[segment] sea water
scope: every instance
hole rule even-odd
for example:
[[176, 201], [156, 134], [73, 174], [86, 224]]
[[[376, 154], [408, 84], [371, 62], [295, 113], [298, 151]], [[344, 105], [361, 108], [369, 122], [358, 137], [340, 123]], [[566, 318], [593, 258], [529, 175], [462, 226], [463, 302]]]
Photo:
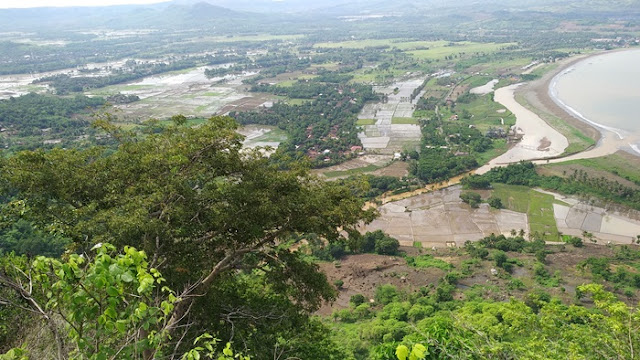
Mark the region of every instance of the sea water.
[[[564, 70], [553, 79], [549, 90], [550, 94], [558, 104], [574, 115], [596, 126], [616, 133], [620, 138], [624, 138], [631, 134], [636, 135], [640, 134], [640, 49], [635, 49], [624, 51], [614, 52], [591, 57], [577, 63]], [[640, 153], [640, 144], [630, 144], [636, 151]]]

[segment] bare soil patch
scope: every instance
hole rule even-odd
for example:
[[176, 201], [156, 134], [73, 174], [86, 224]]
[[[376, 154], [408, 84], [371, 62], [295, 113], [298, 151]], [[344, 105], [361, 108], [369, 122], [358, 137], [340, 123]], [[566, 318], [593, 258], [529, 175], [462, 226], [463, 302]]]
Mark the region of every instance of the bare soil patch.
[[337, 268], [335, 263], [321, 263], [320, 268], [327, 276], [330, 283], [341, 279], [344, 283], [334, 304], [326, 304], [317, 312], [322, 315], [328, 315], [335, 309], [348, 307], [350, 297], [357, 294], [362, 294], [369, 299], [373, 298], [377, 286], [384, 284], [391, 284], [399, 288], [411, 292], [429, 284], [436, 284], [441, 277], [445, 275], [445, 271], [435, 268], [420, 269], [407, 266], [404, 258], [397, 256], [387, 256], [372, 254], [349, 255], [340, 260]]
[[272, 101], [274, 98], [271, 94], [257, 93], [253, 93], [251, 97], [244, 97], [229, 103], [220, 109], [217, 113], [221, 115], [226, 114], [232, 111], [243, 111], [252, 110], [256, 109], [261, 106], [266, 102]]
[[391, 176], [401, 178], [409, 175], [409, 163], [402, 161], [393, 161], [390, 165], [383, 168], [377, 170], [371, 173], [372, 175], [381, 176]]
[[[594, 281], [589, 270], [584, 271], [578, 268], [579, 264], [591, 257], [614, 257], [616, 248], [601, 245], [585, 244], [581, 249], [568, 245], [548, 245], [547, 249], [550, 253], [546, 256], [545, 269], [552, 275], [557, 274], [561, 279], [558, 287], [546, 287], [536, 282], [533, 267], [536, 262], [534, 254], [508, 252], [507, 256], [518, 260], [524, 266], [515, 266], [509, 277], [503, 270], [498, 268], [499, 276], [492, 275], [491, 270], [497, 268], [492, 260], [481, 260], [471, 267], [471, 275], [464, 277], [458, 281], [455, 299], [465, 299], [463, 292], [471, 289], [476, 285], [483, 285], [480, 296], [497, 301], [507, 301], [512, 297], [523, 299], [533, 288], [541, 288], [552, 296], [557, 297], [568, 303], [574, 301], [576, 287]], [[436, 286], [446, 272], [436, 268], [414, 268], [407, 265], [404, 258], [397, 256], [386, 256], [370, 254], [348, 256], [335, 263], [321, 263], [320, 268], [327, 276], [330, 283], [341, 279], [344, 283], [343, 288], [338, 291], [338, 298], [334, 303], [323, 305], [317, 314], [328, 315], [334, 310], [349, 307], [350, 296], [362, 294], [369, 299], [373, 298], [377, 287], [384, 284], [390, 284], [408, 292], [414, 292], [423, 287]], [[435, 251], [410, 247], [400, 247], [409, 256], [427, 254], [454, 265], [454, 271], [461, 271], [463, 262], [471, 258], [457, 249], [439, 249]], [[508, 285], [514, 279], [520, 279], [527, 287], [522, 290], [509, 290]], [[634, 305], [637, 301], [637, 297], [620, 297], [624, 301]], [[605, 287], [613, 291], [612, 285], [605, 282]]]

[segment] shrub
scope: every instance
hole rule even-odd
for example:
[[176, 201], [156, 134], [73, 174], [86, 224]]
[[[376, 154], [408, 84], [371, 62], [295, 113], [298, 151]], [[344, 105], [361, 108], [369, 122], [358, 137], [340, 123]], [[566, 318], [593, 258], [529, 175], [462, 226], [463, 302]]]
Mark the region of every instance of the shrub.
[[501, 209], [503, 206], [500, 198], [491, 196], [487, 201], [490, 206], [497, 209]]
[[385, 236], [385, 237], [377, 241], [375, 245], [375, 253], [383, 255], [393, 255], [397, 254], [400, 245], [398, 240], [389, 236]]
[[582, 247], [583, 245], [583, 241], [579, 237], [575, 237], [575, 236], [568, 239], [567, 242], [575, 247]]
[[408, 319], [414, 322], [416, 322], [425, 318], [433, 314], [434, 312], [434, 307], [429, 305], [424, 305], [416, 304], [411, 307], [411, 308], [408, 313]]
[[460, 195], [460, 199], [464, 202], [468, 204], [473, 208], [477, 208], [482, 201], [480, 194], [473, 192], [465, 192]]
[[356, 307], [366, 302], [366, 299], [364, 295], [360, 294], [356, 294], [356, 295], [351, 296], [350, 301], [351, 304]]
[[376, 290], [374, 297], [375, 301], [383, 305], [386, 305], [398, 299], [400, 294], [395, 286], [389, 284], [385, 284], [378, 287]]

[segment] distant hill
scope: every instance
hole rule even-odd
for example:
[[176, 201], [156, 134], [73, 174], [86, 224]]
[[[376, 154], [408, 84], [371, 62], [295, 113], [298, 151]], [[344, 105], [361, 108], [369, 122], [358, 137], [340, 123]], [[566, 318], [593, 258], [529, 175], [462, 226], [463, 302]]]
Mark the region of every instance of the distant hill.
[[591, 14], [621, 18], [640, 15], [640, 0], [421, 0], [250, 0], [174, 0], [158, 4], [99, 7], [43, 8], [21, 9], [0, 9], [0, 31], [31, 31], [44, 28], [63, 31], [83, 29], [107, 28], [114, 29], [148, 28], [153, 29], [181, 29], [206, 28], [226, 29], [241, 28], [248, 31], [278, 30], [282, 23], [295, 24], [304, 29], [312, 25], [347, 16], [387, 15], [402, 16], [425, 19], [439, 17], [443, 18], [472, 19], [479, 13], [491, 13], [498, 16], [534, 12], [554, 17], [578, 17]]
[[401, 0], [397, 1], [379, 0], [174, 0], [173, 3], [180, 4], [192, 4], [199, 1], [205, 1], [210, 4], [227, 8], [238, 11], [246, 11], [262, 13], [301, 13], [330, 14], [339, 16], [387, 12], [391, 11], [398, 14], [415, 15], [419, 14], [432, 15], [434, 10], [467, 8], [468, 9], [519, 11], [525, 11], [529, 10], [554, 12], [597, 11], [636, 10], [640, 9], [640, 0], [458, 0], [454, 1], [444, 0]]
[[226, 20], [231, 23], [243, 20], [258, 19], [261, 15], [235, 11], [202, 1], [181, 4], [177, 2], [144, 5], [96, 7], [75, 7], [57, 8], [53, 7], [18, 9], [0, 9], [0, 31], [31, 31], [38, 28], [48, 28], [56, 30], [65, 30], [94, 29], [104, 27], [114, 29], [137, 28], [181, 28], [185, 27], [192, 28], [195, 22], [200, 22], [204, 28], [209, 20], [215, 20], [217, 24], [223, 25]]

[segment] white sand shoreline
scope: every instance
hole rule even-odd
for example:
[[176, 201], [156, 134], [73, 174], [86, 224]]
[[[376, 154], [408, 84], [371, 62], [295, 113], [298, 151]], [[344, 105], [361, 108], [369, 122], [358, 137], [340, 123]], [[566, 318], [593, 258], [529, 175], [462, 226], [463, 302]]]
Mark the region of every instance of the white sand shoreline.
[[531, 111], [520, 104], [515, 100], [515, 91], [522, 83], [501, 88], [495, 91], [494, 100], [502, 105], [510, 111], [516, 116], [516, 122], [515, 127], [517, 132], [524, 134], [522, 140], [512, 148], [505, 153], [495, 158], [485, 165], [476, 170], [476, 174], [484, 174], [492, 168], [518, 162], [521, 161], [556, 157], [562, 154], [568, 146], [568, 141], [566, 137], [549, 125], [536, 114]]

